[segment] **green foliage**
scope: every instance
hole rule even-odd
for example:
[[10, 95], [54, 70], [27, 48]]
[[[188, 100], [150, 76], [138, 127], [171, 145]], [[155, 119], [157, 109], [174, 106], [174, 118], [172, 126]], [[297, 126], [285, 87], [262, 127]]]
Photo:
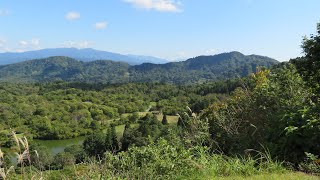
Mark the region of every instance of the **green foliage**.
[[75, 157], [70, 153], [66, 152], [61, 152], [63, 153], [57, 153], [59, 154], [55, 155], [54, 160], [52, 167], [54, 169], [62, 169], [66, 166], [74, 165], [76, 161]]
[[[66, 139], [80, 136], [104, 129], [110, 124], [125, 124], [128, 120], [132, 123], [136, 123], [139, 118], [138, 112], [152, 109], [170, 116], [182, 113], [187, 105], [192, 108], [195, 112], [199, 112], [209, 104], [213, 102], [225, 99], [228, 95], [219, 93], [227, 93], [239, 85], [235, 80], [197, 85], [179, 86], [174, 85], [150, 83], [135, 84], [113, 85], [74, 83], [59, 82], [43, 84], [18, 84], [4, 83], [0, 84], [0, 132], [11, 128], [18, 132], [30, 134], [37, 139]], [[132, 113], [127, 118], [120, 113]], [[2, 136], [1, 144], [6, 143], [5, 136]], [[218, 88], [221, 86], [229, 88]]]
[[12, 146], [13, 146], [14, 143], [12, 139], [9, 135], [7, 131], [3, 131], [1, 132], [0, 133], [0, 147], [4, 147], [9, 148]]
[[165, 132], [165, 128], [155, 115], [149, 114], [148, 114], [144, 117], [143, 117], [138, 121], [139, 123], [138, 127], [131, 127], [127, 124], [124, 131], [123, 136], [121, 140], [122, 144], [122, 150], [126, 150], [131, 146], [144, 146], [148, 144], [151, 138], [154, 141], [163, 136]]
[[314, 173], [320, 175], [320, 162], [318, 154], [317, 156], [311, 153], [305, 152], [306, 158], [304, 161], [299, 164], [299, 170], [303, 171], [307, 173]]
[[132, 123], [136, 123], [138, 120], [140, 116], [139, 115], [137, 112], [134, 112], [133, 114], [128, 117], [129, 122]]
[[314, 88], [317, 93], [319, 93], [320, 87], [319, 83], [320, 81], [320, 70], [319, 72], [320, 66], [320, 23], [318, 23], [317, 28], [317, 34], [313, 35], [312, 35], [308, 38], [309, 37], [305, 37], [303, 41], [302, 46], [305, 56], [300, 58], [292, 59], [291, 62], [296, 65], [297, 69], [304, 79], [308, 82], [310, 86]]
[[84, 162], [87, 156], [87, 155], [84, 150], [82, 146], [80, 145], [71, 145], [73, 146], [65, 147], [67, 148], [63, 151], [66, 153], [68, 153], [74, 156], [75, 160], [75, 163], [79, 163]]
[[32, 144], [30, 147], [31, 155], [31, 164], [35, 167], [40, 170], [46, 170], [50, 169], [51, 166], [54, 161], [54, 158], [52, 154], [49, 150], [49, 149], [44, 146], [40, 146], [36, 144]]
[[176, 177], [186, 174], [190, 173], [190, 169], [196, 168], [205, 164], [200, 164], [196, 157], [202, 156], [199, 154], [195, 154], [196, 152], [203, 153], [205, 150], [199, 147], [199, 149], [196, 148], [187, 150], [183, 148], [175, 147], [171, 145], [166, 141], [162, 139], [157, 142], [159, 143], [152, 143], [147, 146], [141, 147], [140, 148], [136, 147], [130, 148], [128, 152], [119, 153], [115, 156], [109, 153], [106, 154], [106, 161], [105, 159], [107, 169], [114, 169], [113, 176], [124, 178], [130, 177], [135, 179], [154, 178], [160, 179]]
[[314, 125], [313, 117], [308, 115], [308, 110], [313, 107], [310, 97], [310, 91], [292, 65], [288, 64], [280, 68], [274, 69], [269, 74], [269, 71], [262, 71], [252, 77], [255, 83], [255, 87], [251, 89], [250, 88], [238, 89], [232, 94], [231, 98], [224, 102], [214, 104], [207, 109], [203, 116], [209, 117], [211, 137], [216, 141], [223, 152], [230, 154], [243, 152], [246, 149], [261, 149], [260, 144], [266, 145], [271, 151], [273, 156], [293, 162], [298, 162], [302, 160], [305, 152], [319, 152], [317, 145], [317, 140], [319, 137], [319, 127]]
[[246, 56], [238, 52], [231, 52], [229, 53], [224, 53], [212, 56], [201, 56], [189, 59], [186, 61], [169, 63], [161, 65], [157, 65], [148, 63], [145, 63], [141, 65], [130, 67], [130, 77], [132, 77], [131, 81], [140, 82], [163, 82], [179, 84], [198, 83], [206, 82], [209, 80], [222, 80], [234, 78], [247, 76], [251, 73], [256, 72], [256, 68], [259, 66], [271, 67], [273, 65], [279, 63], [271, 58], [259, 56], [254, 55]]
[[112, 126], [108, 128], [107, 131], [105, 138], [105, 150], [108, 151], [115, 152], [119, 150], [119, 144], [116, 132], [115, 126]]
[[108, 83], [115, 84], [133, 82], [162, 82], [180, 84], [204, 82], [214, 80], [221, 80], [229, 78], [242, 77], [246, 76], [251, 73], [256, 71], [256, 67], [261, 66], [270, 67], [278, 63], [276, 60], [266, 57], [258, 56], [254, 55], [246, 56], [238, 52], [233, 52], [229, 53], [225, 53], [213, 56], [201, 56], [182, 62], [175, 62], [164, 64], [155, 64], [145, 63], [141, 65], [131, 66], [123, 62], [103, 61], [84, 62], [66, 57], [51, 57], [42, 59], [27, 61], [15, 64], [5, 65], [0, 67], [0, 81], [5, 82], [42, 82], [65, 81], [76, 82], [99, 83]]
[[102, 158], [105, 151], [106, 151], [105, 140], [105, 135], [101, 132], [97, 132], [92, 134], [88, 136], [87, 136], [83, 143], [83, 148], [88, 155], [90, 156], [94, 156], [98, 158]]

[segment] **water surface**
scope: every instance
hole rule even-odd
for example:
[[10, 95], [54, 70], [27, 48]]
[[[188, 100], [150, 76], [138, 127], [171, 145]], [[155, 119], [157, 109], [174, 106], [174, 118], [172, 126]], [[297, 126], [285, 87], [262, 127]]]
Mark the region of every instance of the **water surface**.
[[38, 143], [42, 146], [44, 146], [48, 148], [53, 155], [55, 155], [61, 152], [63, 152], [66, 147], [73, 145], [81, 145], [86, 137], [82, 136], [81, 137], [71, 138], [73, 139], [59, 140], [39, 140], [35, 139], [34, 142]]

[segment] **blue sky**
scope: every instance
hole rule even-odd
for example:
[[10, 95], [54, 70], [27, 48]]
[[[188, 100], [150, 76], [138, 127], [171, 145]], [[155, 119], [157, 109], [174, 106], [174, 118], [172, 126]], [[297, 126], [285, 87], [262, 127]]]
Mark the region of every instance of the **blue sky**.
[[0, 0], [0, 52], [13, 51], [18, 52], [37, 49], [63, 47], [92, 48], [126, 54], [152, 55], [173, 60], [202, 55], [233, 51], [239, 51], [245, 54], [256, 54], [268, 56], [284, 61], [301, 55], [301, 43], [303, 36], [312, 34], [316, 32], [316, 23], [320, 21], [320, 0], [177, 0], [69, 0]]

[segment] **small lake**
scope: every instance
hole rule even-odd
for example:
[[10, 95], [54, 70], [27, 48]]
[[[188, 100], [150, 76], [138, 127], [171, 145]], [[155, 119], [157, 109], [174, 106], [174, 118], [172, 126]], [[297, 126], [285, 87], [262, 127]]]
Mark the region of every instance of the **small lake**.
[[82, 136], [80, 137], [70, 139], [62, 140], [36, 140], [38, 139], [32, 140], [35, 142], [39, 144], [48, 148], [53, 155], [55, 155], [61, 152], [63, 152], [66, 147], [73, 145], [81, 145], [86, 137]]
[[[47, 147], [52, 154], [53, 155], [55, 155], [64, 151], [65, 148], [72, 145], [81, 145], [86, 137], [82, 136], [80, 137], [70, 139], [62, 140], [39, 140], [35, 139], [33, 140], [34, 142], [39, 144], [39, 145]], [[11, 162], [13, 165], [17, 165], [17, 161], [16, 156], [11, 150], [4, 148], [2, 149], [6, 150], [5, 149], [9, 151], [9, 155], [11, 160]]]

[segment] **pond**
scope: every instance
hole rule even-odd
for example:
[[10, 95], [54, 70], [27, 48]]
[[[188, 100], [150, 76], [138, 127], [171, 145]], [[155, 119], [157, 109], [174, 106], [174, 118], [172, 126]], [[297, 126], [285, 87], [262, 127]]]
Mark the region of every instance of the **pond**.
[[53, 155], [55, 155], [61, 152], [63, 152], [66, 147], [73, 145], [81, 145], [86, 137], [82, 136], [80, 137], [70, 139], [62, 140], [39, 140], [35, 139], [34, 142], [39, 144], [39, 145], [47, 147]]
[[[33, 141], [41, 146], [43, 146], [47, 147], [52, 154], [53, 155], [55, 155], [61, 152], [63, 152], [66, 147], [73, 145], [81, 145], [86, 137], [82, 136], [80, 137], [70, 139], [62, 140], [40, 140], [34, 139]], [[10, 153], [7, 154], [10, 156], [11, 163], [14, 165], [17, 165], [17, 161], [16, 156], [12, 150], [6, 148], [2, 148], [5, 150]]]
[[[85, 138], [85, 136], [81, 136], [76, 138], [61, 140], [43, 140], [35, 139], [34, 138], [33, 143], [37, 143], [41, 146], [44, 146], [48, 148], [48, 150], [53, 154], [51, 155], [55, 155], [64, 151], [65, 148], [72, 145], [81, 145], [83, 142]], [[123, 133], [125, 126], [126, 125], [120, 125], [116, 126], [116, 131], [118, 138], [118, 140], [120, 140], [123, 134]], [[5, 150], [6, 150], [11, 158], [11, 162], [16, 165], [17, 164], [16, 160], [16, 156], [12, 150], [2, 148]], [[138, 124], [132, 124], [131, 123], [132, 127], [138, 126]], [[104, 130], [104, 132], [105, 134], [106, 130]]]

